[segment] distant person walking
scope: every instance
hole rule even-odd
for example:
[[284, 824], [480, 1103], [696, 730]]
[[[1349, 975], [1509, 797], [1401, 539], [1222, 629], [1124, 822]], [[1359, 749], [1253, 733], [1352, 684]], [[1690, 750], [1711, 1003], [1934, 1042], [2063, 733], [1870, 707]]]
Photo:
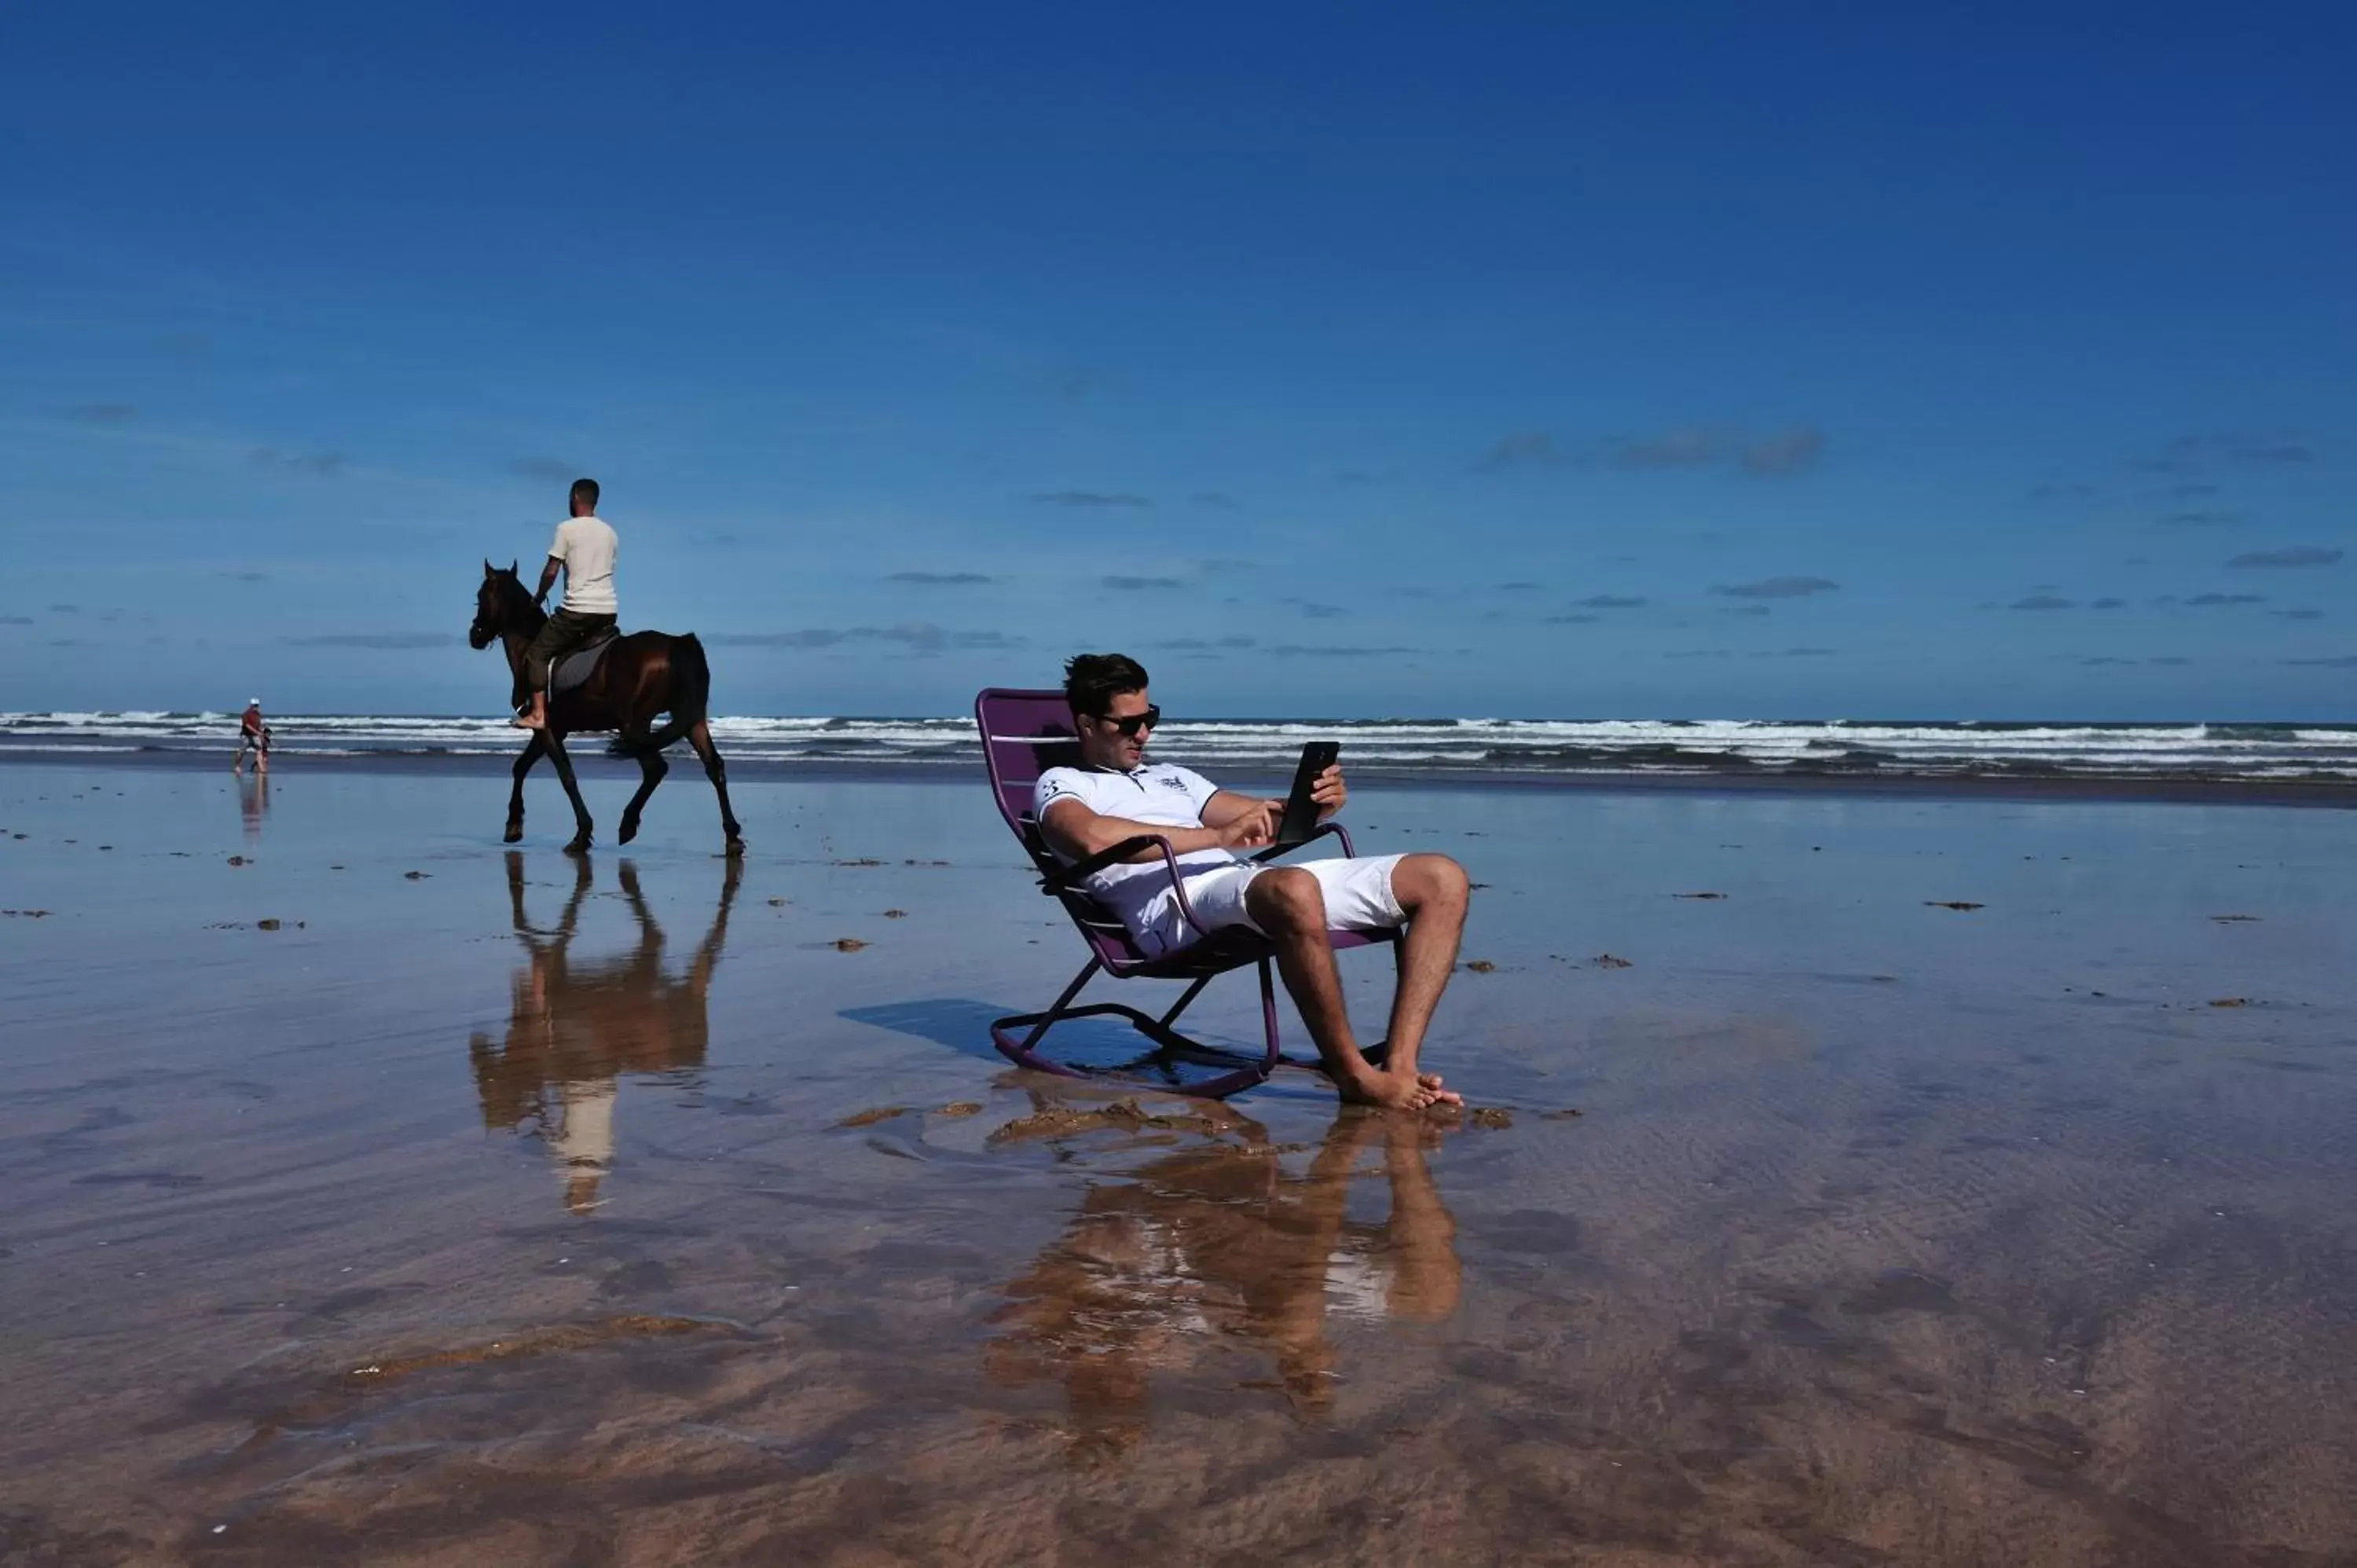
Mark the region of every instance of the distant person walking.
[[530, 642], [524, 656], [532, 709], [511, 722], [518, 727], [544, 731], [547, 725], [547, 691], [553, 663], [566, 652], [587, 644], [616, 625], [618, 607], [613, 577], [619, 544], [615, 530], [595, 514], [601, 491], [594, 480], [581, 478], [571, 486], [568, 520], [558, 525], [535, 595], [534, 603], [544, 602], [562, 567], [566, 580], [564, 602]]
[[242, 776], [247, 754], [251, 751], [254, 755], [257, 776], [266, 777], [272, 732], [264, 720], [259, 697], [252, 698], [241, 719], [239, 746], [233, 765], [233, 774]]

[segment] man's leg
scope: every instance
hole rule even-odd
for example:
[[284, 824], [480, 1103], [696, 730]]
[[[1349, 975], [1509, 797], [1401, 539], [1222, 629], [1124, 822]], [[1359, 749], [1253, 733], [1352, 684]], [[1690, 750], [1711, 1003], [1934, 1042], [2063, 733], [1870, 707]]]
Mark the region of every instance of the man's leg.
[[554, 660], [577, 639], [567, 613], [561, 609], [550, 617], [526, 648], [524, 658], [526, 681], [531, 693], [531, 714], [513, 722], [520, 727], [535, 730], [546, 729], [546, 693]]
[[1388, 1067], [1415, 1079], [1417, 1054], [1437, 1003], [1455, 967], [1469, 898], [1469, 879], [1460, 865], [1448, 856], [1426, 852], [1406, 854], [1393, 870], [1393, 891], [1407, 917], [1407, 933], [1403, 939], [1400, 975], [1390, 1017]]
[[1324, 892], [1317, 878], [1299, 867], [1277, 867], [1254, 875], [1245, 891], [1244, 905], [1254, 925], [1272, 940], [1280, 973], [1309, 1031], [1328, 1071], [1344, 1099], [1380, 1105], [1418, 1107], [1458, 1097], [1419, 1080], [1414, 1070], [1414, 1047], [1405, 1053], [1405, 1068], [1396, 1051], [1383, 1070], [1367, 1063], [1351, 1033], [1329, 933]]

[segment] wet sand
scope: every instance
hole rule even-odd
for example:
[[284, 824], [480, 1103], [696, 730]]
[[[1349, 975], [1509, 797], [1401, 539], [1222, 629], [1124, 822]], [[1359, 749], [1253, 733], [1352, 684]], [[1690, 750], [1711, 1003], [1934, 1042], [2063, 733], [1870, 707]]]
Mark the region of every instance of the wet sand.
[[[1365, 849], [1448, 848], [1485, 885], [1428, 1057], [1481, 1114], [1425, 1123], [1342, 1114], [1313, 1079], [1291, 1073], [1225, 1107], [1032, 1080], [990, 1053], [987, 1018], [1047, 1003], [1082, 957], [972, 781], [749, 780], [737, 791], [753, 853], [733, 877], [692, 769], [665, 787], [639, 844], [568, 862], [550, 788], [514, 855], [497, 845], [504, 788], [475, 775], [278, 769], [266, 795], [221, 771], [0, 767], [0, 1563], [2319, 1563], [2357, 1562], [2357, 1061], [2345, 884], [2357, 816], [2218, 805], [1364, 787], [1351, 814]], [[1254, 1028], [1250, 983], [1227, 980], [1189, 1015], [1230, 1039]], [[1378, 1017], [1389, 965], [1364, 953], [1345, 967], [1364, 1023]], [[595, 779], [591, 805], [609, 826], [627, 786]]]

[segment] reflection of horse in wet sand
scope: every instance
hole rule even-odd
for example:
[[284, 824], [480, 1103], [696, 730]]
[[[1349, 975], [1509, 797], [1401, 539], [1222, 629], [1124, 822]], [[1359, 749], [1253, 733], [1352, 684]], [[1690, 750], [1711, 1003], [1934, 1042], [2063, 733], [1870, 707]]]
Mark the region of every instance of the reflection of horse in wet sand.
[[[1125, 1449], [1142, 1436], [1148, 1418], [1152, 1371], [1181, 1369], [1215, 1347], [1243, 1341], [1274, 1352], [1280, 1386], [1299, 1409], [1323, 1410], [1332, 1398], [1338, 1356], [1325, 1336], [1328, 1313], [1437, 1323], [1455, 1315], [1462, 1278], [1453, 1223], [1425, 1164], [1442, 1133], [1427, 1122], [1344, 1110], [1303, 1176], [1287, 1174], [1263, 1128], [1225, 1107], [1199, 1108], [1242, 1135], [1242, 1143], [1216, 1140], [1157, 1159], [1127, 1179], [1091, 1186], [1066, 1232], [1005, 1291], [1010, 1301], [996, 1316], [1004, 1328], [985, 1353], [991, 1375], [1008, 1383], [1056, 1378], [1064, 1383], [1083, 1454]], [[1361, 1156], [1380, 1147], [1391, 1197], [1390, 1219], [1377, 1225], [1350, 1220], [1345, 1208]]]
[[578, 1214], [597, 1206], [599, 1184], [612, 1165], [612, 1118], [619, 1074], [669, 1072], [703, 1065], [708, 1040], [707, 1000], [711, 975], [725, 941], [728, 914], [741, 876], [741, 860], [728, 858], [717, 911], [683, 978], [667, 972], [663, 963], [664, 935], [641, 895], [635, 866], [625, 860], [619, 873], [622, 894], [639, 924], [640, 940], [629, 952], [587, 963], [576, 961], [569, 951], [594, 875], [587, 859], [576, 859], [575, 886], [553, 931], [533, 928], [524, 910], [523, 855], [511, 850], [505, 856], [514, 931], [525, 946], [529, 961], [513, 975], [511, 1015], [503, 1046], [495, 1049], [488, 1035], [473, 1035], [468, 1047], [486, 1128], [512, 1129], [533, 1121], [565, 1179], [565, 1205]]

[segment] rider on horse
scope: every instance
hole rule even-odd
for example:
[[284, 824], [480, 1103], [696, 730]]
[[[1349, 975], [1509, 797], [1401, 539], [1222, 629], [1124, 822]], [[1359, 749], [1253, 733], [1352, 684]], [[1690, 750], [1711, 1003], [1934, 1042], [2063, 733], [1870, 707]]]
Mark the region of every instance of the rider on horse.
[[523, 655], [532, 711], [511, 721], [519, 727], [544, 731], [547, 721], [547, 691], [554, 660], [610, 630], [616, 623], [618, 605], [612, 576], [619, 546], [615, 531], [596, 514], [600, 489], [593, 479], [580, 478], [570, 487], [570, 517], [557, 527], [534, 598], [536, 604], [545, 600], [562, 567], [566, 584], [564, 601], [533, 638]]

